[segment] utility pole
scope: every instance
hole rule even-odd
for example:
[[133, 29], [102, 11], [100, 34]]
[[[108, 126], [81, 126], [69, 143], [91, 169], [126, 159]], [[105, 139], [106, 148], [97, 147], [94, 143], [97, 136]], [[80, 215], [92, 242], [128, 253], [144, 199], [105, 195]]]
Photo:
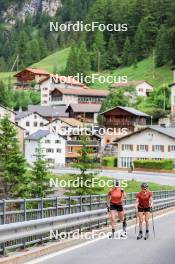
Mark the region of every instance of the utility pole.
[[100, 63], [101, 57], [101, 55], [99, 49], [97, 54], [98, 56], [98, 72], [100, 72], [100, 65], [101, 61]]
[[153, 79], [155, 79], [155, 49], [153, 47]]

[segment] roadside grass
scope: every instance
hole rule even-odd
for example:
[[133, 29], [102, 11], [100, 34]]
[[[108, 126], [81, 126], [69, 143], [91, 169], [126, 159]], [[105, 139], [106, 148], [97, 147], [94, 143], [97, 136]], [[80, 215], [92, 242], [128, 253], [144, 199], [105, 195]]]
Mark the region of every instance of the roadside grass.
[[[65, 189], [65, 194], [67, 191], [70, 192], [76, 189], [77, 188], [72, 187], [72, 182], [75, 181], [78, 177], [78, 175], [72, 174], [67, 174], [65, 175], [51, 175], [52, 180], [53, 179], [52, 183], [57, 183], [59, 187]], [[97, 184], [94, 184], [94, 193], [92, 194], [107, 194], [111, 187], [115, 179], [110, 177], [104, 177], [106, 176], [100, 177], [102, 176], [96, 176], [96, 180]], [[133, 180], [129, 180], [128, 182], [127, 180], [127, 187], [123, 189], [127, 192], [126, 193], [141, 191], [140, 190], [140, 188], [141, 182]], [[152, 182], [148, 182], [149, 188], [151, 191], [170, 190], [174, 190], [175, 188], [175, 187], [167, 185], [162, 185]], [[63, 181], [67, 187], [68, 185], [71, 187], [63, 188]], [[98, 188], [102, 182], [104, 183], [103, 186], [105, 187]], [[121, 184], [124, 188], [124, 184], [125, 183]], [[70, 183], [71, 181], [71, 184], [68, 183]]]

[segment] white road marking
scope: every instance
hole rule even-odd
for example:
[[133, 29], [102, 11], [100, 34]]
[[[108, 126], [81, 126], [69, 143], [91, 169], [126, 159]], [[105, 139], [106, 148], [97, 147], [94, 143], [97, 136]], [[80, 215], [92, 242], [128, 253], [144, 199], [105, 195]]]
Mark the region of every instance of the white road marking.
[[[87, 242], [81, 243], [83, 244], [73, 246], [66, 249], [60, 250], [59, 252], [53, 253], [50, 254], [39, 258], [38, 259], [27, 262], [24, 264], [33, 264], [42, 263], [42, 261], [45, 261], [51, 258], [54, 258], [55, 257], [66, 253], [88, 245], [96, 242], [102, 239], [100, 238], [96, 238], [98, 239], [94, 239]], [[166, 216], [171, 214], [175, 213], [175, 210], [168, 212], [164, 214], [154, 217], [155, 220]], [[135, 227], [135, 224], [130, 226], [126, 229], [129, 230]], [[117, 230], [119, 232], [123, 230]], [[150, 220], [151, 222], [151, 219]]]

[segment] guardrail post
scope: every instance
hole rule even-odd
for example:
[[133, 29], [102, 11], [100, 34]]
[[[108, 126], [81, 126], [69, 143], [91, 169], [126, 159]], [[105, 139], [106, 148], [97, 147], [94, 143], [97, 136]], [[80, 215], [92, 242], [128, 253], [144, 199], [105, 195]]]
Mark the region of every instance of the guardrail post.
[[[41, 219], [42, 219], [44, 215], [43, 204], [43, 198], [41, 198], [40, 205], [40, 213]], [[43, 244], [43, 234], [41, 234], [40, 237], [40, 242], [38, 243]]]
[[[7, 223], [6, 222], [6, 201], [7, 200], [3, 199], [2, 212], [3, 212], [2, 223], [3, 224]], [[2, 243], [1, 245], [2, 249], [2, 253], [0, 253], [4, 256], [7, 256], [6, 248], [5, 247], [5, 243]]]
[[[26, 221], [26, 199], [24, 199], [23, 202], [22, 206], [23, 204], [23, 209], [22, 207], [23, 211], [23, 221]], [[24, 238], [23, 237], [22, 242], [23, 246], [22, 244], [21, 248], [23, 251], [26, 247], [26, 238]]]
[[56, 197], [56, 216], [58, 216], [58, 197]]
[[2, 223], [5, 224], [6, 222], [6, 201], [7, 200], [3, 199], [3, 218]]
[[68, 213], [71, 214], [71, 197], [69, 195], [69, 198], [68, 203], [69, 201], [68, 208]]

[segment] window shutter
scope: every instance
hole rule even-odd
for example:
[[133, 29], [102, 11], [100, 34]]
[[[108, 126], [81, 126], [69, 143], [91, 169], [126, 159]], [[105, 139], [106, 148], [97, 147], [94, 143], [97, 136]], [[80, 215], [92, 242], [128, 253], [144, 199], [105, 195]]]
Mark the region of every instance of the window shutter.
[[152, 146], [152, 150], [154, 153], [155, 149], [155, 146], [153, 144]]
[[146, 150], [148, 153], [148, 145], [146, 145]]
[[171, 150], [171, 146], [169, 144], [168, 146], [168, 152], [172, 151]]
[[139, 145], [137, 145], [137, 151], [139, 151]]
[[162, 145], [162, 152], [164, 152], [164, 145]]
[[124, 144], [122, 144], [122, 150], [124, 150]]

